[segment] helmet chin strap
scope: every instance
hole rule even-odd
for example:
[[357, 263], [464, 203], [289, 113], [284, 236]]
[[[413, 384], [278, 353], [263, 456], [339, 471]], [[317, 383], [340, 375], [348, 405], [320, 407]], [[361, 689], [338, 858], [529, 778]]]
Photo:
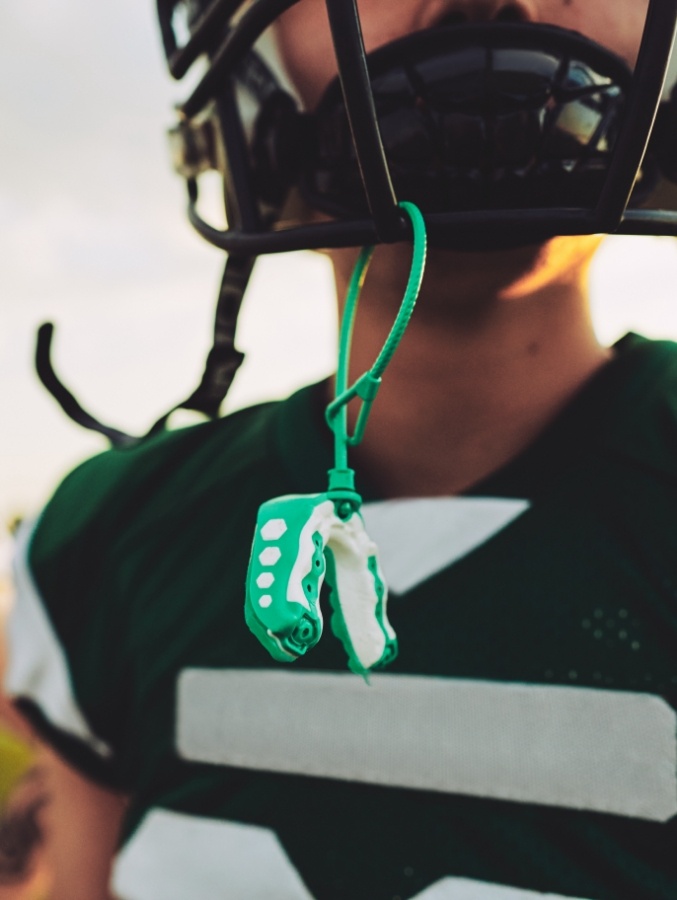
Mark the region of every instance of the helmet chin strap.
[[[38, 330], [35, 357], [36, 371], [41, 382], [69, 417], [79, 425], [102, 434], [113, 446], [120, 449], [136, 445], [164, 431], [171, 414], [180, 409], [195, 411], [215, 419], [245, 356], [234, 346], [238, 314], [257, 257], [245, 254], [229, 253], [225, 266], [216, 306], [212, 343], [199, 384], [191, 394], [160, 417], [144, 435], [132, 435], [104, 423], [82, 407], [74, 394], [63, 382], [55, 370], [52, 360], [52, 347], [55, 329], [52, 323], [43, 323]], [[197, 124], [183, 123], [169, 132], [170, 146], [176, 170], [186, 178], [194, 180], [199, 173], [215, 166], [214, 136], [208, 121]], [[284, 109], [293, 102], [291, 96], [283, 92], [276, 77], [256, 53], [250, 52], [241, 65], [238, 76], [238, 84], [253, 97], [260, 106], [285, 100]], [[266, 214], [274, 218], [274, 204], [282, 202], [284, 197], [266, 198]]]
[[51, 323], [43, 323], [38, 330], [35, 361], [38, 378], [69, 417], [81, 426], [104, 435], [114, 447], [121, 449], [136, 445], [158, 434], [165, 429], [170, 415], [180, 408], [199, 412], [209, 418], [216, 418], [222, 403], [244, 358], [235, 345], [235, 333], [240, 306], [255, 262], [253, 258], [230, 255], [227, 260], [220, 288], [215, 315], [212, 347], [208, 355], [200, 382], [195, 390], [184, 400], [173, 407], [156, 421], [146, 434], [138, 436], [131, 435], [103, 423], [83, 408], [75, 396], [57, 375], [50, 357], [55, 326]]
[[[351, 278], [341, 327], [335, 399], [327, 406], [326, 417], [335, 439], [334, 467], [328, 472], [328, 490], [315, 495], [285, 496], [266, 501], [259, 510], [246, 583], [245, 616], [248, 627], [276, 660], [290, 662], [304, 654], [319, 642], [324, 626], [319, 594], [326, 579], [332, 611], [331, 628], [345, 648], [350, 669], [366, 678], [369, 672], [392, 661], [397, 653], [397, 638], [387, 618], [387, 588], [379, 566], [377, 548], [367, 535], [360, 512], [362, 500], [355, 487], [355, 474], [348, 464], [348, 448], [361, 443], [371, 409], [386, 369], [406, 330], [420, 291], [426, 259], [426, 231], [423, 216], [415, 205], [404, 202], [399, 205], [410, 219], [413, 233], [413, 258], [407, 286], [398, 314], [381, 351], [371, 368], [348, 387], [350, 348], [358, 300], [374, 247], [363, 248]], [[347, 433], [347, 404], [356, 397], [361, 403], [354, 434]]]

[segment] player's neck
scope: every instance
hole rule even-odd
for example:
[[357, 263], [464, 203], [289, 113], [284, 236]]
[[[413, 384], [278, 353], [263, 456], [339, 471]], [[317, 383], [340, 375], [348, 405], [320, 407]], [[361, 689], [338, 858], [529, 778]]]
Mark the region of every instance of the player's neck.
[[[583, 275], [513, 300], [485, 297], [483, 301], [442, 311], [431, 302], [427, 310], [425, 292], [404, 339], [389, 368], [373, 410], [363, 444], [353, 452], [353, 462], [365, 469], [383, 496], [446, 495], [468, 489], [522, 452], [596, 371], [607, 362], [611, 354], [597, 343], [589, 320]], [[370, 367], [394, 318], [393, 304], [384, 303], [373, 294], [379, 289], [378, 276], [365, 286], [353, 342], [351, 380]], [[356, 409], [349, 410], [353, 424]]]

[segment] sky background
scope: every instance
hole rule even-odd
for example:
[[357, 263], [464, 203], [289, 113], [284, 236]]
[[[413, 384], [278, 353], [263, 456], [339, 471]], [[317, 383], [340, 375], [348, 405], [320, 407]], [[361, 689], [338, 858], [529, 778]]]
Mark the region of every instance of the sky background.
[[[104, 5], [85, 0], [1, 0], [0, 9], [0, 358], [0, 525], [14, 515], [35, 512], [68, 467], [105, 446], [104, 441], [71, 423], [39, 384], [32, 370], [34, 335], [39, 322], [50, 320], [57, 324], [54, 359], [58, 370], [86, 407], [112, 425], [140, 432], [196, 385], [209, 344], [214, 301], [222, 266], [221, 253], [202, 242], [185, 221], [183, 184], [171, 173], [164, 134], [172, 119], [172, 104], [184, 95], [166, 73], [151, 0], [120, 0]], [[310, 253], [262, 260], [242, 315], [238, 344], [249, 354], [229, 401], [230, 408], [277, 395], [330, 372], [336, 331], [330, 278], [325, 260]], [[631, 328], [656, 337], [677, 337], [677, 240], [618, 238], [608, 241], [594, 267], [592, 282], [596, 326], [601, 339], [609, 343]]]

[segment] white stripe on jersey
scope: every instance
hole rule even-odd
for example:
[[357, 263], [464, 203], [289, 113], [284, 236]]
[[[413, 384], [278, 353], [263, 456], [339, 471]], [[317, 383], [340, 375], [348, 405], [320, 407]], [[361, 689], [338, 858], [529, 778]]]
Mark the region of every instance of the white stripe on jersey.
[[647, 694], [544, 685], [531, 685], [399, 675], [373, 675], [369, 685], [350, 673], [286, 672], [275, 670], [188, 670], [180, 675], [178, 690], [177, 746], [186, 759], [246, 768], [338, 779], [617, 814], [665, 822], [677, 813], [677, 716], [662, 698]]
[[[115, 862], [111, 886], [118, 900], [264, 900], [313, 900], [298, 872], [285, 853], [275, 834], [269, 829], [227, 821], [192, 816], [161, 809], [152, 809]], [[568, 900], [560, 895], [547, 894], [460, 878], [446, 877], [418, 894], [413, 900]]]
[[442, 497], [438, 498], [412, 498], [371, 503], [361, 507], [366, 530], [379, 549], [379, 558], [389, 590], [395, 594], [403, 594], [433, 575], [454, 563], [492, 538], [525, 512], [531, 506], [527, 500], [477, 497]]
[[433, 885], [411, 900], [583, 900], [583, 898], [566, 898], [562, 895], [549, 893], [544, 894], [524, 889], [459, 878], [445, 878]]
[[113, 869], [112, 886], [114, 895], [123, 900], [251, 900], [312, 900], [299, 875], [282, 848], [274, 832], [266, 828], [213, 819], [192, 816], [155, 808], [148, 813], [139, 828], [117, 858]]
[[30, 699], [36, 703], [51, 724], [81, 740], [102, 757], [109, 757], [112, 752], [110, 747], [94, 735], [77, 704], [73, 691], [65, 655], [58, 638], [43, 607], [42, 601], [28, 565], [28, 553], [34, 525], [24, 524], [18, 532], [14, 565], [15, 595], [7, 625], [9, 658], [4, 680], [4, 690], [10, 697]]

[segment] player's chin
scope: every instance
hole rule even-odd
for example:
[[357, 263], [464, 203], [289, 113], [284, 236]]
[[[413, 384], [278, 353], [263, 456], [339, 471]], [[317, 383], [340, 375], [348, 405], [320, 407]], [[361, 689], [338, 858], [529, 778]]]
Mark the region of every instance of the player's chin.
[[566, 258], [572, 262], [593, 254], [603, 239], [604, 235], [567, 235], [561, 236], [544, 237], [538, 240], [519, 241], [506, 236], [504, 240], [500, 239], [482, 244], [478, 242], [451, 242], [447, 245], [430, 247], [429, 255], [432, 259], [439, 258], [453, 259], [457, 265], [472, 268], [489, 264], [492, 269], [530, 267], [534, 261], [549, 259], [553, 257]]
[[[480, 297], [512, 300], [538, 293], [558, 283], [581, 281], [604, 235], [584, 235], [544, 237], [539, 240], [525, 241], [524, 236], [517, 238], [507, 228], [504, 234], [494, 235], [486, 242], [455, 240], [444, 241], [440, 244], [429, 242], [424, 293], [443, 296], [445, 308], [449, 306], [449, 293], [456, 298], [454, 306], [460, 308], [476, 308]], [[379, 245], [370, 270], [370, 277], [386, 285], [404, 285], [409, 271], [409, 255], [402, 252], [402, 244]], [[332, 216], [312, 208], [297, 194], [294, 204], [288, 208], [289, 224], [306, 225], [335, 221]], [[356, 261], [357, 247], [347, 247], [342, 249], [318, 250], [330, 258], [334, 265], [348, 273]]]
[[431, 294], [440, 293], [455, 296], [455, 307], [474, 309], [492, 300], [513, 301], [536, 296], [548, 291], [557, 285], [572, 284], [584, 285], [589, 265], [604, 236], [599, 235], [553, 237], [537, 243], [500, 248], [466, 250], [433, 248], [429, 251], [426, 275], [427, 286]]

